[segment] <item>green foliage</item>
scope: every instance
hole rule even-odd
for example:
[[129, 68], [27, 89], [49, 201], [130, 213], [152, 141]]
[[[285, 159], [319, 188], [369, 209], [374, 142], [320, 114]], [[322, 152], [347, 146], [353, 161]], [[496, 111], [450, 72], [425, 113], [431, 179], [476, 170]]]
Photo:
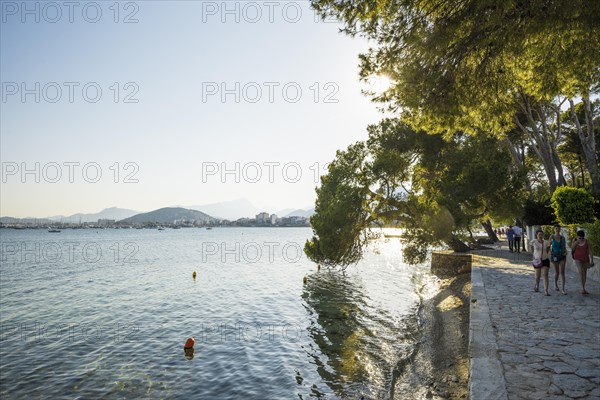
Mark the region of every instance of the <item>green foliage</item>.
[[[559, 121], [558, 116], [566, 98], [590, 99], [600, 87], [600, 1], [577, 0], [525, 1], [488, 0], [440, 1], [436, 0], [311, 0], [312, 5], [322, 17], [334, 16], [345, 24], [345, 33], [364, 35], [374, 43], [367, 53], [360, 56], [360, 78], [366, 80], [374, 76], [386, 76], [394, 83], [383, 94], [369, 93], [374, 101], [399, 114], [413, 129], [446, 135], [462, 132], [472, 135], [491, 134], [499, 138], [508, 137], [517, 130], [527, 132], [523, 140], [534, 158], [544, 165], [533, 170], [545, 173], [551, 191], [563, 183], [560, 174], [557, 183], [556, 170], [562, 170], [562, 158], [566, 153], [551, 154], [550, 148], [562, 137], [558, 130], [570, 116]], [[567, 165], [574, 172], [576, 167], [583, 166], [589, 171], [579, 175], [598, 176], [588, 151], [585, 156], [587, 162], [583, 164], [572, 151], [568, 156]], [[523, 159], [514, 164], [524, 167]]]
[[544, 234], [544, 238], [547, 239], [554, 234], [554, 229], [553, 225], [544, 225], [540, 228], [543, 230]]
[[556, 189], [551, 199], [551, 205], [557, 218], [560, 223], [565, 225], [572, 224], [580, 224], [594, 221], [596, 217], [594, 212], [595, 200], [593, 196], [583, 189], [563, 186]]
[[345, 151], [338, 151], [335, 160], [329, 165], [328, 173], [321, 178], [321, 186], [316, 189], [317, 197], [315, 214], [310, 218], [314, 233], [318, 231], [318, 235], [305, 243], [305, 252], [313, 261], [329, 265], [339, 265], [344, 266], [357, 262], [362, 255], [363, 244], [368, 240], [369, 215], [363, 204], [370, 193], [368, 186], [360, 172], [366, 153], [365, 145], [360, 142], [351, 146]]
[[532, 200], [528, 199], [525, 203], [524, 208], [524, 214], [523, 218], [524, 222], [528, 225], [552, 225], [556, 219], [551, 206], [549, 199], [545, 201], [543, 200]]
[[[579, 229], [579, 225], [577, 224], [571, 224], [564, 227], [567, 229], [568, 238], [571, 243], [576, 236], [577, 236], [577, 232]], [[570, 246], [570, 243], [567, 244]]]
[[588, 224], [584, 224], [584, 228], [586, 228], [587, 232], [586, 238], [587, 238], [591, 246], [592, 252], [594, 256], [600, 256], [600, 219], [592, 223]]
[[[567, 229], [568, 242], [567, 244], [569, 247], [572, 241], [576, 236], [576, 232], [582, 227], [578, 224], [571, 224], [569, 225], [561, 225], [561, 229]], [[544, 225], [541, 227], [544, 232], [544, 238], [547, 239], [554, 235], [554, 224], [549, 225]]]
[[551, 100], [559, 95], [574, 96], [578, 94], [589, 95], [590, 88], [598, 84], [600, 73], [600, 39], [597, 22], [600, 18], [600, 3], [583, 0], [567, 0], [541, 1], [467, 0], [459, 2], [442, 2], [435, 0], [312, 0], [313, 6], [323, 17], [333, 15], [345, 23], [347, 33], [364, 35], [379, 45], [361, 57], [361, 76], [387, 75], [397, 84], [375, 100], [390, 103], [393, 109], [405, 111], [414, 126], [429, 132], [440, 132], [462, 130], [468, 132], [482, 131], [504, 134], [515, 124], [513, 119], [519, 97], [525, 95], [541, 101]]
[[368, 127], [369, 137], [366, 143], [358, 142], [344, 151], [339, 151], [317, 190], [315, 213], [311, 219], [314, 235], [305, 245], [305, 253], [314, 261], [326, 264], [346, 266], [359, 260], [368, 242], [374, 238], [367, 229], [374, 225], [391, 224], [405, 228], [405, 259], [410, 263], [423, 262], [429, 246], [445, 243], [455, 250], [468, 248], [455, 235], [467, 229], [473, 221], [486, 218], [497, 210], [509, 210], [523, 194], [520, 180], [510, 173], [508, 154], [497, 140], [483, 135], [475, 137], [462, 134], [453, 135], [447, 138], [414, 131], [397, 119], [384, 119], [380, 123]]
[[594, 196], [595, 201], [594, 206], [594, 214], [596, 217], [596, 218], [600, 219], [600, 194], [597, 194], [595, 195]]

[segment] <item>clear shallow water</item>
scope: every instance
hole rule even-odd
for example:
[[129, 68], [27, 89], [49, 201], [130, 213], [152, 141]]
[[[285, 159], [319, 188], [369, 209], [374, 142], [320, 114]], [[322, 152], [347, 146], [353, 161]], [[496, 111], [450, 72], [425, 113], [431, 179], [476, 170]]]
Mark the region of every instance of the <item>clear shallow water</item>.
[[[259, 399], [330, 398], [393, 398], [394, 382], [418, 340], [417, 313], [420, 301], [418, 291], [430, 280], [426, 267], [408, 267], [402, 263], [398, 239], [381, 240], [362, 262], [343, 273], [318, 268], [300, 252], [311, 232], [309, 228], [217, 228], [210, 230], [192, 228], [175, 230], [65, 230], [56, 234], [41, 230], [0, 230], [1, 257], [0, 276], [0, 394], [2, 398], [230, 398]], [[195, 354], [191, 360], [184, 356], [183, 346], [188, 336], [196, 337]]]

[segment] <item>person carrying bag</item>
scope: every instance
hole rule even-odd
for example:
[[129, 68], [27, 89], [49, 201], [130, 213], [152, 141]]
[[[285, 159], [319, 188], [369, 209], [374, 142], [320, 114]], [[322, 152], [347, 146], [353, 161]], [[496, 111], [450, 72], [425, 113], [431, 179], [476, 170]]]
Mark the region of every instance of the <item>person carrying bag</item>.
[[580, 281], [582, 289], [581, 293], [584, 295], [590, 294], [586, 291], [585, 287], [587, 275], [587, 270], [593, 266], [594, 266], [594, 261], [592, 251], [588, 241], [585, 237], [585, 233], [582, 229], [577, 232], [577, 237], [574, 239], [571, 247], [572, 251], [573, 259], [579, 271]]

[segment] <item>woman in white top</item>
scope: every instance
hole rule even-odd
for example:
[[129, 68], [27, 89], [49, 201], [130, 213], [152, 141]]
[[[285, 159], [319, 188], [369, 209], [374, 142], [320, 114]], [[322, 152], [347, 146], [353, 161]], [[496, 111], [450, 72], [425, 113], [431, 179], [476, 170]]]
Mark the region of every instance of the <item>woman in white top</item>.
[[539, 286], [540, 276], [543, 272], [545, 295], [549, 296], [548, 288], [549, 282], [548, 274], [550, 263], [548, 251], [549, 243], [543, 239], [543, 231], [539, 229], [536, 233], [536, 239], [532, 240], [530, 244], [533, 251], [533, 264], [535, 271], [535, 284], [534, 291], [539, 293]]

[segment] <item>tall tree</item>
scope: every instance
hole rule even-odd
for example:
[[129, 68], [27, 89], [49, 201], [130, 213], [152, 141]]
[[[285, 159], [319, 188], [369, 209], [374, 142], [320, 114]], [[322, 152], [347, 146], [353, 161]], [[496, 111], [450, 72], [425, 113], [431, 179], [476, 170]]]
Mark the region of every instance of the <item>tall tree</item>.
[[[345, 33], [366, 35], [378, 45], [360, 57], [361, 78], [387, 74], [395, 84], [383, 94], [374, 96], [374, 100], [387, 104], [390, 109], [401, 112], [412, 127], [433, 133], [462, 131], [473, 134], [487, 131], [502, 139], [517, 127], [527, 135], [546, 174], [551, 191], [564, 183], [561, 161], [556, 149], [561, 140], [560, 126], [546, 122], [560, 114], [560, 104], [580, 97], [585, 104], [590, 104], [590, 97], [598, 91], [600, 78], [600, 2], [581, 0], [482, 1], [470, 0], [455, 2], [439, 0], [312, 0], [313, 7], [324, 16], [335, 16], [345, 23]], [[586, 107], [586, 130], [581, 129], [587, 166], [592, 177], [594, 191], [600, 192], [600, 177], [597, 172], [598, 159], [595, 155], [595, 144], [588, 133], [593, 131], [592, 107]]]

